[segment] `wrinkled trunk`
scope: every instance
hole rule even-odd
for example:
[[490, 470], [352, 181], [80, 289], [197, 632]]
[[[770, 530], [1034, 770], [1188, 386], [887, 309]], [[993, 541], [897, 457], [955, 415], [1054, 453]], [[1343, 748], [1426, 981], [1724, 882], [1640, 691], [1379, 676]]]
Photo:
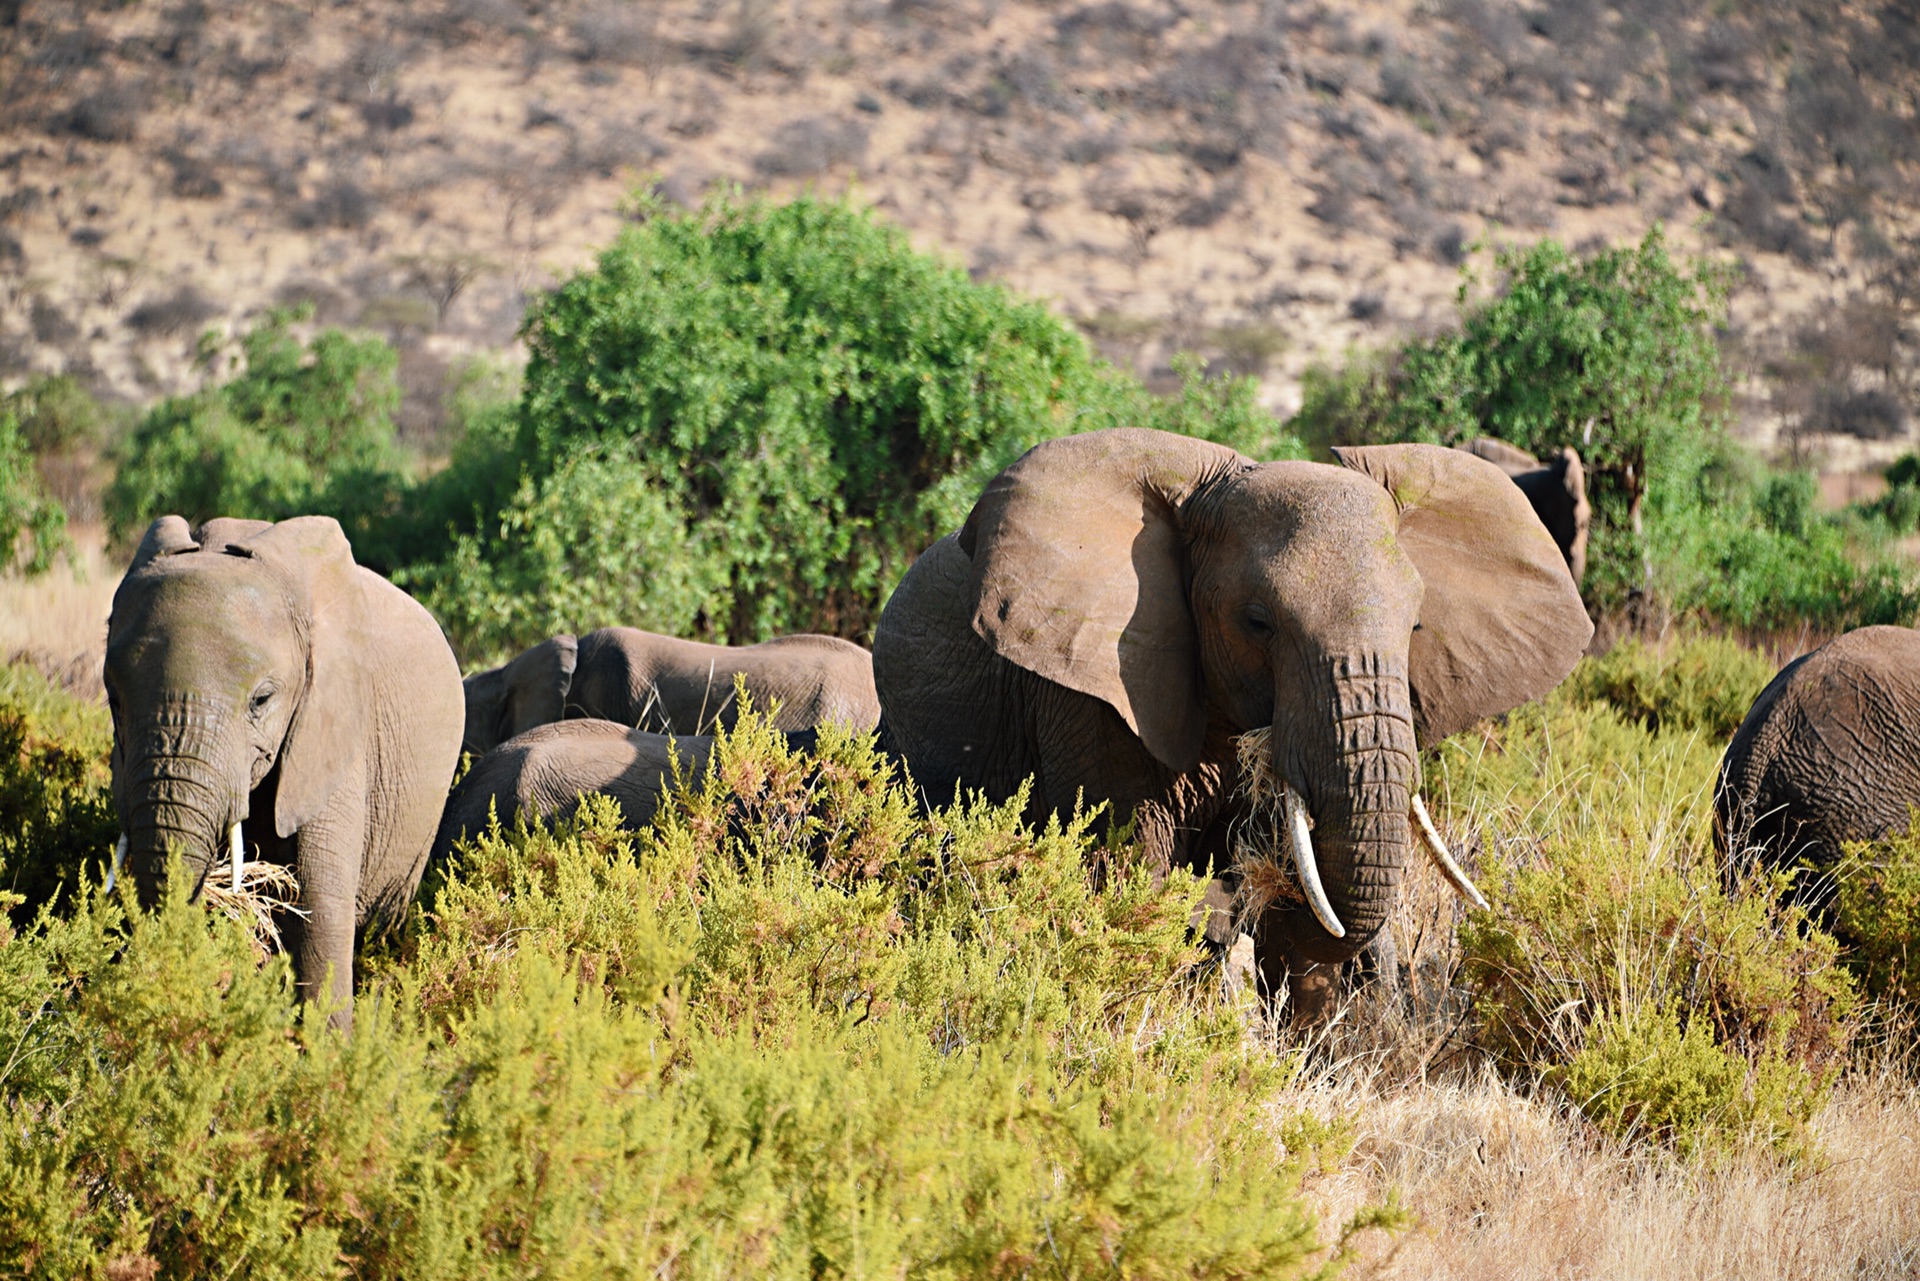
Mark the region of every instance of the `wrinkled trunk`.
[[246, 799], [227, 766], [220, 728], [226, 718], [200, 704], [182, 701], [146, 718], [126, 750], [124, 779], [120, 786], [121, 818], [128, 839], [127, 868], [144, 903], [157, 902], [171, 844], [178, 847], [191, 882], [197, 887], [210, 865], [223, 856], [228, 828], [245, 813]]
[[1415, 743], [1404, 664], [1372, 657], [1337, 660], [1322, 677], [1294, 732], [1276, 733], [1276, 769], [1299, 787], [1312, 818], [1312, 846], [1328, 901], [1347, 933], [1336, 940], [1304, 911], [1293, 936], [1300, 955], [1315, 962], [1339, 962], [1358, 954], [1386, 922], [1412, 847], [1411, 796], [1418, 782]]

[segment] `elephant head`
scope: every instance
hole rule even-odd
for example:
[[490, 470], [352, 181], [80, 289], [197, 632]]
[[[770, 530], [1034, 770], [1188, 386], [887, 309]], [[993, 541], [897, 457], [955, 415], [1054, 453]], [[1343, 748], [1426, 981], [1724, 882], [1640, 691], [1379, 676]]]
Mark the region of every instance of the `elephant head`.
[[216, 519], [192, 533], [182, 518], [168, 515], [149, 527], [113, 600], [104, 678], [113, 719], [112, 781], [129, 870], [144, 900], [155, 898], [170, 844], [178, 845], [196, 887], [222, 855], [240, 849], [240, 823], [251, 819], [257, 842], [283, 841], [319, 813], [359, 761], [361, 738], [344, 727], [359, 725], [368, 714], [358, 654], [379, 641], [354, 613], [353, 558], [337, 522], [312, 516], [279, 523]]
[[971, 628], [1003, 660], [1109, 706], [1164, 772], [1166, 805], [1178, 810], [1182, 793], [1230, 786], [1196, 768], [1224, 737], [1270, 729], [1271, 774], [1298, 807], [1291, 829], [1311, 839], [1301, 876], [1325, 887], [1320, 913], [1289, 907], [1277, 923], [1306, 961], [1342, 961], [1365, 945], [1387, 918], [1410, 848], [1419, 777], [1418, 748], [1552, 689], [1579, 659], [1592, 628], [1559, 552], [1523, 496], [1499, 468], [1463, 452], [1416, 444], [1337, 449], [1338, 464], [1251, 461], [1224, 447], [1158, 432], [1115, 429], [1041, 444], [989, 484], [957, 539], [970, 562]]
[[562, 719], [578, 662], [578, 642], [574, 636], [562, 634], [536, 645], [504, 665], [464, 678], [466, 717], [462, 750], [478, 756], [530, 729]]

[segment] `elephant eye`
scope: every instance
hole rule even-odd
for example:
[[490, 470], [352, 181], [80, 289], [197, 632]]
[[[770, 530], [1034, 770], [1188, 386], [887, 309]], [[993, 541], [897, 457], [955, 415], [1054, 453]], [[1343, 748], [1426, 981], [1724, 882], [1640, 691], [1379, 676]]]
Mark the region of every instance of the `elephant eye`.
[[1256, 637], [1265, 638], [1273, 634], [1273, 626], [1262, 610], [1248, 610], [1244, 617], [1244, 624], [1247, 630]]
[[257, 717], [262, 712], [274, 693], [272, 687], [265, 687], [255, 692], [249, 701], [249, 714]]

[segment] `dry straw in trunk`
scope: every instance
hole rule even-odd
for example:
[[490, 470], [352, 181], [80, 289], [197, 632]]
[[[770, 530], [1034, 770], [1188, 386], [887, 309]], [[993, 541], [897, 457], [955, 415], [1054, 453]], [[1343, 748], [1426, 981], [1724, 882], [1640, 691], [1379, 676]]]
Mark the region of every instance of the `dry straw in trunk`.
[[284, 912], [306, 918], [309, 912], [297, 906], [300, 886], [291, 869], [283, 865], [264, 861], [252, 861], [242, 864], [239, 888], [234, 888], [224, 863], [214, 870], [203, 883], [201, 895], [204, 906], [241, 924], [248, 930], [262, 959], [281, 948], [282, 941], [274, 915]]

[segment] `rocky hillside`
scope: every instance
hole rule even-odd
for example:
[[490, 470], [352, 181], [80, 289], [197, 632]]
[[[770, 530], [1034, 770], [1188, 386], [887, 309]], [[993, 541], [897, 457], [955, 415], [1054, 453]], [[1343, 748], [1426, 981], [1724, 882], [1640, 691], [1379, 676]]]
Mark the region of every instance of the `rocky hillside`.
[[1181, 347], [1266, 379], [1271, 403], [1286, 410], [1309, 363], [1447, 319], [1471, 244], [1554, 236], [1574, 246], [1636, 238], [1661, 221], [1677, 245], [1737, 264], [1728, 348], [1742, 368], [1748, 431], [1859, 458], [1906, 446], [1920, 258], [1912, 210], [1920, 168], [1920, 15], [1911, 3], [1726, 6], [1701, 0], [1355, 0], [1117, 0], [1014, 3], [997, 0], [475, 0], [93, 4], [72, 0], [0, 0], [0, 383], [60, 369], [139, 402], [195, 383], [198, 336], [282, 302], [312, 301], [319, 319], [381, 330], [401, 349], [409, 434], [430, 446], [448, 377], [468, 355], [509, 347], [528, 297], [610, 239], [636, 183], [686, 203], [716, 180], [772, 190], [845, 189], [979, 274], [1055, 300], [1109, 354], [1159, 378]]

